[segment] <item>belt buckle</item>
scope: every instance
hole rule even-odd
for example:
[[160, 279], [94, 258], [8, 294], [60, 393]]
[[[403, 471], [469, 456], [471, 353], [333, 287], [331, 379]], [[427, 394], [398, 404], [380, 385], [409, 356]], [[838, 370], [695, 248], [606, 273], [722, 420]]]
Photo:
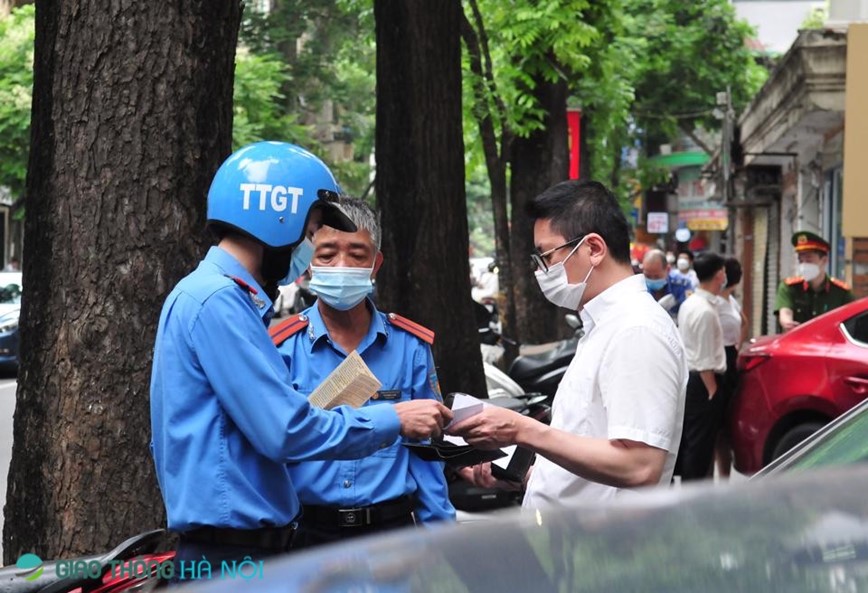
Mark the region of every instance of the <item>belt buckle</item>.
[[364, 508], [338, 509], [340, 527], [359, 527], [371, 525], [371, 511], [369, 506]]

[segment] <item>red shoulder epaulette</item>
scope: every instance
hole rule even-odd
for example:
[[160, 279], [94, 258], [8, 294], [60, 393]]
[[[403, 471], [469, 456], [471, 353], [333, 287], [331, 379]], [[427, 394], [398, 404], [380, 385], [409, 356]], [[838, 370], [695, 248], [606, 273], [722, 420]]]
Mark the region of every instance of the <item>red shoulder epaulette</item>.
[[397, 314], [393, 313], [389, 313], [388, 318], [392, 324], [408, 332], [429, 344], [433, 344], [435, 336], [433, 331], [419, 324]]
[[309, 321], [308, 317], [302, 314], [292, 316], [283, 322], [269, 327], [269, 334], [275, 346], [279, 346], [290, 337], [307, 327]]
[[242, 279], [236, 276], [231, 276], [227, 274], [226, 277], [230, 278], [233, 281], [239, 286], [247, 292], [253, 295], [258, 294], [258, 291]]
[[845, 282], [841, 280], [834, 278], [830, 278], [831, 283], [847, 291], [851, 291], [851, 287]]
[[796, 276], [794, 277], [789, 277], [784, 280], [785, 284], [789, 285], [790, 286], [794, 285], [801, 284], [804, 282], [804, 278], [800, 276]]

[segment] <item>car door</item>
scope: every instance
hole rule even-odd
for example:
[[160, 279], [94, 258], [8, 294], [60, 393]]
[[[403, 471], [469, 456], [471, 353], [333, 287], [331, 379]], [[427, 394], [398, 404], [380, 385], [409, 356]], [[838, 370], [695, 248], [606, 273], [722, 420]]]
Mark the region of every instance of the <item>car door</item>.
[[842, 411], [849, 409], [868, 397], [868, 309], [857, 313], [840, 324], [838, 328], [842, 336], [830, 350], [826, 363], [830, 394]]

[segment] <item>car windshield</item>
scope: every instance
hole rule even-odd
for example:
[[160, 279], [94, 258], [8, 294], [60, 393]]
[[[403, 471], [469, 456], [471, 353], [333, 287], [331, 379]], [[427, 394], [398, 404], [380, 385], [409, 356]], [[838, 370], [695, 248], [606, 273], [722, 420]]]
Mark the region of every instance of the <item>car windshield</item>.
[[775, 465], [775, 471], [768, 473], [776, 473], [780, 471], [800, 471], [820, 467], [855, 464], [868, 461], [868, 439], [864, 439], [868, 431], [868, 408], [864, 404], [858, 412], [843, 419], [834, 429], [817, 435], [817, 440], [807, 446], [796, 449], [788, 459], [782, 459], [780, 463]]

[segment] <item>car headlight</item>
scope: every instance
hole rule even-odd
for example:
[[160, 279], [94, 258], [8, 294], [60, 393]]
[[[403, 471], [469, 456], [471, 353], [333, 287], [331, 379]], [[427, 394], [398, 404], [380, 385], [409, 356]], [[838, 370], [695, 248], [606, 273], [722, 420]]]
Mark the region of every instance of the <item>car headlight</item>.
[[9, 317], [0, 319], [0, 333], [8, 333], [18, 329], [19, 323], [19, 316]]

